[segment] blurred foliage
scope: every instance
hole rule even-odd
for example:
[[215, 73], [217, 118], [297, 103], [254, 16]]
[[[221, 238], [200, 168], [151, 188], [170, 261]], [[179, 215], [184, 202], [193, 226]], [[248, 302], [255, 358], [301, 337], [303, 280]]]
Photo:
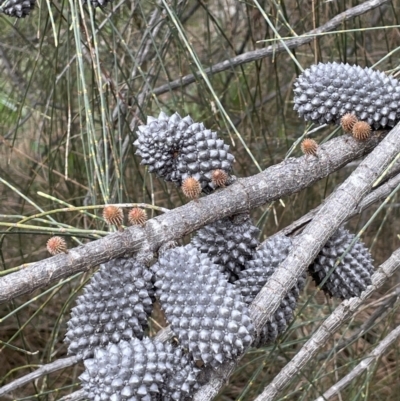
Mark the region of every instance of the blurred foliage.
[[[79, 0], [39, 0], [36, 8], [27, 18], [19, 20], [0, 15], [0, 160], [1, 232], [0, 236], [1, 276], [47, 256], [45, 248], [46, 239], [61, 228], [70, 248], [106, 234], [107, 229], [101, 216], [101, 209], [50, 214], [45, 213], [64, 207], [143, 202], [155, 206], [174, 208], [185, 202], [178, 188], [148, 174], [135, 153], [133, 143], [138, 125], [162, 111], [187, 115], [216, 131], [229, 143], [236, 158], [234, 173], [240, 177], [249, 176], [284, 159], [296, 141], [291, 157], [300, 156], [299, 140], [309, 129], [293, 110], [292, 84], [301, 70], [319, 61], [341, 61], [398, 73], [399, 28], [397, 15], [400, 4], [395, 0], [342, 24], [337, 31], [316, 37], [307, 45], [217, 73], [206, 76], [205, 68], [244, 53], [280, 43], [280, 39], [305, 34], [362, 1], [281, 0], [240, 2], [233, 0], [182, 0], [169, 2], [115, 0], [102, 10], [80, 5]], [[80, 290], [93, 271], [67, 279], [56, 285], [0, 306], [0, 384], [4, 384], [66, 354], [63, 339], [70, 310]], [[303, 294], [297, 319], [277, 346], [250, 351], [218, 399], [223, 400], [251, 400], [295, 354], [338, 302], [324, 298], [310, 282]], [[312, 400], [352, 369], [399, 321], [396, 308], [340, 353], [332, 353], [324, 360], [313, 360], [286, 391], [285, 400]], [[258, 223], [263, 239], [289, 224], [323, 201], [356, 167], [354, 163], [298, 194], [252, 211], [253, 221]], [[364, 228], [362, 238], [371, 249], [377, 266], [398, 247], [399, 203], [395, 195], [390, 204], [365, 228], [376, 206], [349, 222], [349, 228], [356, 232]], [[344, 400], [398, 399], [399, 347], [392, 347], [381, 362], [341, 395]], [[78, 376], [82, 366], [76, 366], [49, 375], [16, 391], [12, 399], [54, 400], [79, 388]], [[375, 310], [397, 282], [397, 277], [367, 303], [359, 314], [332, 339], [326, 349], [352, 334]], [[194, 84], [170, 87], [160, 94], [156, 89], [190, 73], [197, 75]], [[311, 134], [320, 143], [339, 132], [328, 126]], [[30, 227], [15, 227], [14, 222]], [[26, 218], [41, 213], [40, 217]]]

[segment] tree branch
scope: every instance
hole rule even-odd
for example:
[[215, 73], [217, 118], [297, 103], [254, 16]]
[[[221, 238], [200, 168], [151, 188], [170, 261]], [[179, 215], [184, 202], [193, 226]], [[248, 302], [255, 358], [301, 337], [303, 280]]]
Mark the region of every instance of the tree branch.
[[103, 238], [69, 250], [69, 254], [62, 254], [31, 264], [27, 267], [0, 279], [0, 303], [9, 301], [21, 295], [26, 294], [79, 272], [85, 271], [109, 260], [120, 257], [127, 253], [138, 253], [138, 258], [155, 251], [165, 242], [177, 240], [211, 222], [236, 213], [246, 212], [263, 204], [300, 191], [344, 166], [349, 162], [362, 156], [370, 151], [383, 138], [376, 136], [365, 142], [358, 142], [347, 135], [332, 140], [319, 147], [318, 158], [290, 158], [251, 177], [240, 179], [232, 185], [208, 196], [187, 204], [148, 221], [145, 227], [129, 227], [123, 232], [116, 232]]
[[338, 331], [343, 324], [351, 318], [359, 307], [374, 291], [382, 286], [400, 267], [400, 248], [393, 253], [389, 259], [382, 264], [372, 277], [372, 285], [358, 297], [343, 301], [304, 345], [292, 360], [287, 364], [264, 390], [263, 393], [254, 401], [271, 401], [285, 388], [295, 375], [297, 375], [304, 367], [318, 352], [327, 342], [332, 335]]
[[[293, 49], [305, 44], [309, 43], [314, 40], [314, 35], [334, 30], [344, 22], [374, 9], [388, 2], [390, 0], [370, 0], [347, 10], [337, 15], [325, 24], [318, 28], [310, 31], [304, 35], [285, 41], [286, 48], [282, 44], [275, 45], [271, 45], [265, 48], [247, 52], [243, 54], [216, 64], [203, 70], [208, 75], [210, 75], [234, 68], [243, 64], [258, 60], [266, 57], [270, 57], [282, 52], [286, 51], [287, 48]], [[152, 92], [155, 95], [159, 95], [175, 89], [184, 87], [196, 81], [197, 76], [190, 74], [155, 88]]]
[[[294, 286], [300, 276], [312, 262], [325, 243], [339, 227], [351, 214], [372, 186], [375, 181], [385, 170], [388, 165], [400, 151], [400, 125], [399, 123], [377, 147], [357, 168], [346, 181], [342, 184], [322, 207], [304, 230], [301, 235], [294, 240], [292, 248], [288, 256], [270, 278], [250, 306], [250, 315], [258, 333], [277, 309], [288, 290]], [[228, 376], [223, 379], [217, 379], [216, 374], [212, 374], [210, 382], [199, 389], [194, 398], [195, 401], [207, 401], [216, 396], [224, 384]], [[217, 375], [221, 371], [228, 373], [232, 371], [238, 361], [232, 361], [225, 364], [218, 370]]]
[[332, 398], [335, 394], [339, 393], [345, 388], [356, 378], [361, 375], [364, 371], [368, 369], [371, 364], [381, 357], [384, 352], [400, 337], [400, 325], [387, 335], [385, 339], [381, 341], [377, 347], [364, 359], [348, 374], [344, 377], [337, 383], [328, 390], [320, 397], [319, 397], [314, 401], [326, 401]]
[[0, 388], [0, 396], [2, 396], [21, 387], [26, 384], [41, 377], [51, 373], [65, 368], [73, 365], [77, 363], [81, 359], [76, 356], [72, 356], [67, 358], [59, 359], [53, 362], [42, 366], [33, 372], [22, 377]]
[[337, 353], [355, 341], [366, 333], [374, 326], [376, 321], [381, 321], [385, 318], [387, 314], [391, 312], [393, 307], [398, 299], [400, 292], [400, 285], [396, 289], [389, 294], [389, 298], [385, 299], [384, 301], [364, 323], [350, 336], [341, 341], [331, 349], [318, 356], [318, 361], [328, 358], [332, 353]]

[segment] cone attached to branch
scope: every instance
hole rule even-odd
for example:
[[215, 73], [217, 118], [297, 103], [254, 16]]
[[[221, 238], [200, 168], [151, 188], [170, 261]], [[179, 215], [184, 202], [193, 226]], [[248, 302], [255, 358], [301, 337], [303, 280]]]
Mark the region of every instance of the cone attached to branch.
[[322, 285], [321, 289], [328, 295], [341, 299], [348, 299], [352, 297], [359, 296], [371, 283], [371, 276], [374, 271], [371, 255], [368, 250], [359, 240], [355, 240], [355, 235], [341, 227], [327, 242], [314, 261], [309, 267], [309, 271], [318, 286], [330, 274], [326, 282]]
[[[294, 109], [306, 120], [321, 124], [329, 123], [340, 124], [344, 116], [349, 114], [353, 115], [359, 120], [368, 123], [374, 130], [387, 129], [395, 126], [400, 120], [400, 84], [398, 80], [381, 72], [368, 68], [346, 64], [335, 63], [320, 63], [307, 69], [300, 75], [295, 83]], [[347, 132], [351, 125], [345, 124]]]

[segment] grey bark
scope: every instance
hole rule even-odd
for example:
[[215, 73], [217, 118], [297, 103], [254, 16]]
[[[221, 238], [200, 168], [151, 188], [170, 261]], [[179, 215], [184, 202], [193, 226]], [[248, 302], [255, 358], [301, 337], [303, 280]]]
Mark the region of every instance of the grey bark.
[[0, 303], [9, 301], [17, 297], [31, 292], [77, 273], [85, 271], [109, 260], [120, 257], [127, 253], [137, 253], [140, 258], [158, 250], [165, 242], [177, 240], [211, 222], [236, 213], [246, 212], [261, 205], [295, 193], [309, 186], [344, 166], [349, 162], [366, 154], [381, 140], [382, 136], [376, 136], [365, 142], [360, 143], [347, 135], [332, 140], [319, 147], [318, 157], [290, 158], [254, 176], [238, 180], [232, 185], [197, 201], [189, 203], [148, 221], [144, 228], [131, 227], [122, 232], [113, 233], [103, 238], [69, 250], [69, 254], [62, 254], [34, 263], [19, 271], [0, 278]]
[[67, 358], [59, 359], [53, 362], [42, 366], [33, 372], [22, 377], [0, 388], [0, 397], [15, 390], [23, 386], [28, 383], [41, 377], [64, 368], [71, 366], [79, 362], [80, 358], [72, 356]]
[[[302, 36], [285, 41], [285, 47], [283, 44], [271, 45], [265, 48], [247, 52], [238, 56], [232, 58], [216, 64], [204, 70], [207, 75], [210, 75], [234, 68], [243, 64], [258, 60], [263, 58], [270, 57], [282, 52], [286, 51], [287, 48], [292, 49], [311, 42], [314, 40], [314, 35], [326, 32], [332, 31], [346, 21], [363, 14], [380, 6], [390, 1], [388, 0], [370, 0], [349, 9], [339, 14], [320, 27], [310, 31]], [[155, 88], [152, 92], [156, 96], [178, 88], [186, 86], [196, 81], [197, 76], [190, 74]]]
[[[315, 258], [327, 240], [350, 215], [370, 189], [375, 181], [384, 171], [400, 150], [400, 124], [398, 124], [380, 144], [357, 168], [346, 181], [342, 184], [322, 207], [304, 230], [300, 236], [293, 241], [293, 247], [285, 260], [270, 278], [250, 306], [250, 315], [257, 331], [261, 329], [277, 309], [288, 290], [294, 286], [300, 276]], [[214, 398], [223, 386], [226, 379], [215, 379], [216, 374], [211, 374], [211, 381], [199, 389], [194, 398], [195, 401], [205, 401]], [[230, 372], [237, 361], [222, 365], [222, 370], [229, 368]]]
[[387, 335], [385, 339], [381, 341], [377, 347], [364, 359], [347, 375], [344, 377], [337, 383], [328, 390], [320, 397], [319, 397], [314, 401], [327, 401], [347, 387], [353, 380], [359, 376], [366, 370], [379, 358], [384, 354], [387, 350], [400, 336], [400, 326], [399, 326]]
[[358, 297], [343, 301], [325, 321], [306, 343], [291, 361], [287, 364], [264, 390], [260, 396], [256, 398], [256, 401], [270, 401], [274, 399], [304, 367], [310, 360], [316, 356], [318, 352], [327, 342], [332, 335], [338, 331], [343, 324], [351, 318], [359, 307], [375, 290], [383, 285], [400, 267], [400, 248], [393, 253], [389, 259], [382, 264], [372, 277], [372, 285]]

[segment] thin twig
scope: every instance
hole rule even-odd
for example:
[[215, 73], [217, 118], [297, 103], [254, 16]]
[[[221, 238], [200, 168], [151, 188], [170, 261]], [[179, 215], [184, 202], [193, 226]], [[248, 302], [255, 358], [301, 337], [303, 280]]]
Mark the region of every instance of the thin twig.
[[81, 359], [76, 356], [72, 356], [66, 358], [60, 359], [48, 364], [42, 366], [33, 372], [22, 377], [0, 388], [0, 397], [23, 386], [28, 383], [41, 377], [56, 371], [66, 368], [75, 364]]
[[349, 385], [353, 380], [359, 376], [366, 370], [370, 367], [370, 365], [383, 355], [387, 350], [400, 336], [400, 325], [388, 334], [368, 356], [364, 359], [348, 374], [344, 377], [337, 383], [328, 390], [320, 397], [319, 397], [314, 401], [326, 401], [332, 398], [335, 394], [339, 393]]
[[[273, 56], [285, 51], [287, 49], [293, 49], [313, 41], [314, 35], [333, 30], [344, 22], [374, 9], [388, 2], [390, 0], [370, 0], [347, 10], [337, 15], [325, 24], [318, 28], [310, 31], [304, 35], [286, 41], [285, 44], [271, 45], [265, 48], [248, 52], [216, 64], [203, 70], [208, 75], [212, 75], [230, 69], [232, 69], [243, 64], [258, 60], [264, 58]], [[156, 88], [151, 92], [155, 95], [159, 95], [175, 89], [184, 87], [196, 81], [198, 75], [189, 74], [173, 81], [167, 83]]]
[[332, 335], [337, 332], [344, 323], [349, 320], [363, 303], [375, 290], [383, 285], [400, 267], [400, 248], [393, 253], [389, 259], [382, 264], [372, 277], [372, 285], [358, 297], [343, 301], [311, 337], [291, 361], [287, 364], [264, 390], [263, 393], [254, 401], [270, 401], [274, 399], [305, 366], [318, 352], [327, 342]]

